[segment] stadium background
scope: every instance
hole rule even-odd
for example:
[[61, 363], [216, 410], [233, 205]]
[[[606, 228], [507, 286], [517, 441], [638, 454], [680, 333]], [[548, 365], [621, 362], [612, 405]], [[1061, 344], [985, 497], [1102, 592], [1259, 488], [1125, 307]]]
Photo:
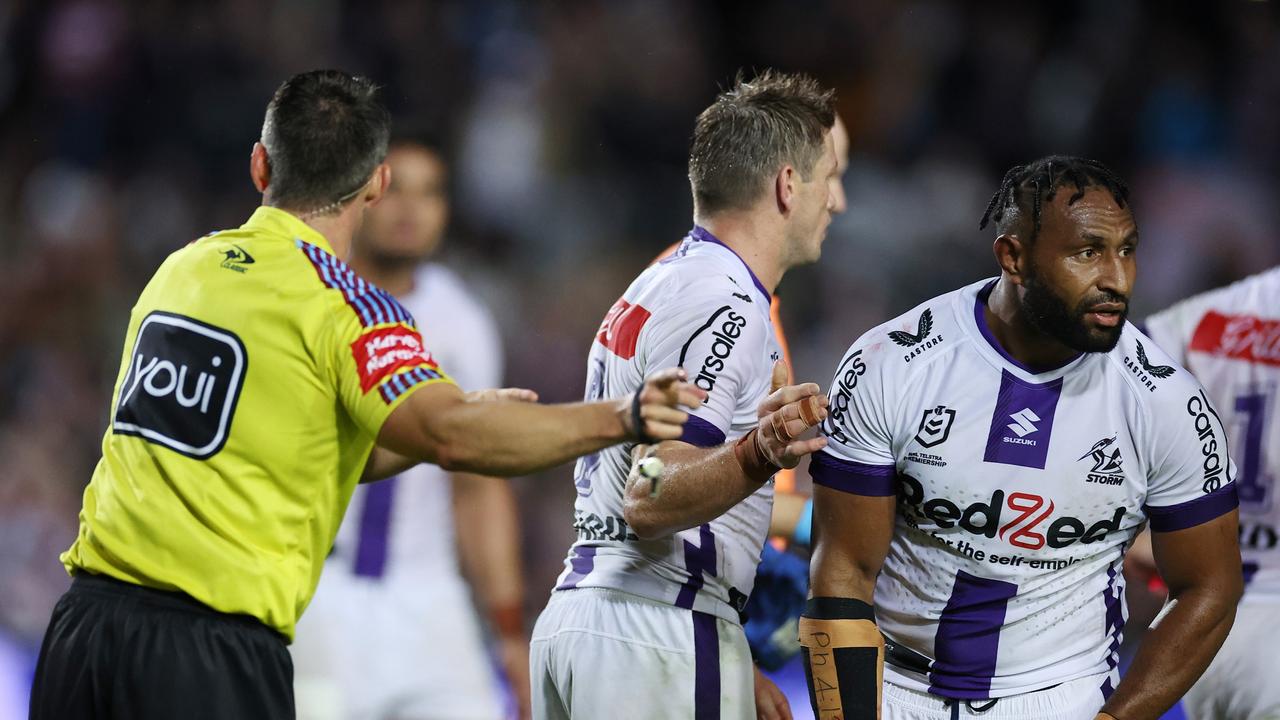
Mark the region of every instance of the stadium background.
[[[446, 2], [303, 0], [198, 2], [85, 0], [3, 0], [0, 4], [0, 719], [23, 717], [31, 663], [53, 603], [69, 582], [55, 557], [74, 537], [80, 493], [96, 460], [130, 303], [165, 254], [209, 230], [239, 225], [258, 202], [245, 169], [266, 102], [277, 84], [296, 71], [330, 65], [368, 74], [382, 84], [400, 131], [440, 140], [453, 162], [454, 209], [447, 256], [486, 296], [506, 335], [508, 384], [534, 388], [549, 402], [581, 397], [586, 350], [601, 316], [639, 268], [691, 225], [684, 161], [694, 117], [741, 66], [808, 71], [835, 88], [852, 138], [848, 212], [833, 223], [821, 265], [792, 273], [780, 288], [798, 376], [826, 383], [844, 347], [863, 330], [933, 295], [993, 273], [988, 234], [977, 231], [977, 220], [1006, 167], [1054, 151], [1105, 160], [1130, 181], [1143, 239], [1134, 316], [1280, 262], [1276, 200], [1280, 182], [1280, 24], [1275, 3], [1238, 0], [1194, 4], [1113, 0], [1066, 3], [956, 3], [937, 0]], [[569, 541], [573, 494], [568, 468], [516, 481], [522, 501], [530, 621], [542, 606]]]

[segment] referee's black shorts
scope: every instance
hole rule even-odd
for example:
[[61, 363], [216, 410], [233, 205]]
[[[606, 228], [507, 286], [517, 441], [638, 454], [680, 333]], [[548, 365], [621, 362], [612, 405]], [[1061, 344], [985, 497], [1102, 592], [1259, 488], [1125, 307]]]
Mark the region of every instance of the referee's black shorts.
[[158, 591], [97, 575], [79, 574], [57, 604], [43, 642], [31, 695], [30, 720], [171, 720], [275, 720], [295, 718], [292, 662], [283, 636], [250, 617], [220, 613], [185, 595]]

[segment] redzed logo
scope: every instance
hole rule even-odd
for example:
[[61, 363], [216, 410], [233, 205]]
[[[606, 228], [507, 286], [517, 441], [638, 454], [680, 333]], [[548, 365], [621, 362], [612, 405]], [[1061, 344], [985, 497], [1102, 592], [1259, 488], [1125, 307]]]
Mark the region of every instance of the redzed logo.
[[438, 367], [429, 352], [425, 350], [420, 334], [415, 330], [403, 324], [369, 330], [350, 345], [360, 378], [362, 391], [367, 392], [398, 370], [425, 365], [434, 369]]
[[[1000, 489], [994, 490], [988, 501], [976, 501], [963, 508], [945, 497], [926, 498], [923, 484], [911, 475], [903, 473], [898, 475], [901, 506], [918, 521], [927, 519], [943, 530], [957, 527], [969, 533], [993, 539], [997, 537], [1016, 547], [1033, 550], [1065, 547], [1079, 542], [1089, 544], [1103, 540], [1112, 532], [1119, 530], [1126, 511], [1125, 506], [1116, 506], [1110, 518], [1097, 520], [1089, 525], [1087, 519], [1067, 515], [1055, 518], [1041, 531], [1041, 526], [1050, 518], [1056, 508], [1053, 500], [1040, 495], [1021, 492], [1006, 493]], [[1015, 514], [1007, 520], [1007, 510]]]
[[1189, 349], [1252, 362], [1280, 366], [1280, 320], [1273, 320], [1244, 315], [1225, 315], [1211, 310], [1202, 319], [1196, 328]]
[[[1048, 506], [1043, 513], [1037, 514], [1046, 504], [1046, 500], [1042, 496], [1019, 492], [1014, 492], [1007, 497], [1007, 506], [1020, 515], [1000, 528], [999, 535], [1004, 540], [1008, 534], [1007, 540], [1012, 545], [1028, 549], [1039, 549], [1045, 545], [1045, 536], [1033, 531], [1054, 511], [1054, 504], [1052, 500], [1047, 501]], [[1010, 529], [1014, 529], [1010, 535]]]
[[630, 359], [635, 355], [639, 332], [650, 317], [650, 311], [639, 305], [633, 305], [624, 299], [619, 299], [610, 309], [601, 324], [597, 338], [605, 347], [623, 359]]

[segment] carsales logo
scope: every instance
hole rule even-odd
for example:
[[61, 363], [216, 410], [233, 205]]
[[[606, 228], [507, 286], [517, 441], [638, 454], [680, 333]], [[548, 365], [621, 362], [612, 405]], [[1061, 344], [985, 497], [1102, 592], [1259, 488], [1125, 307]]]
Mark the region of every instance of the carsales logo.
[[361, 382], [362, 391], [366, 393], [386, 378], [401, 369], [427, 365], [435, 369], [437, 365], [423, 345], [422, 339], [417, 331], [403, 324], [387, 327], [382, 327], [366, 332], [350, 345]]
[[978, 501], [963, 508], [945, 498], [925, 499], [922, 483], [909, 475], [901, 474], [899, 488], [900, 498], [916, 517], [929, 519], [940, 529], [960, 528], [970, 533], [993, 539], [998, 538], [1018, 548], [1038, 550], [1044, 547], [1063, 548], [1078, 542], [1088, 544], [1100, 541], [1119, 528], [1126, 511], [1123, 506], [1116, 507], [1111, 517], [1087, 525], [1085, 520], [1072, 516], [1060, 516], [1045, 525], [1055, 511], [1054, 500], [1037, 494], [1021, 492], [1006, 493], [1002, 490], [994, 490], [988, 502]]
[[1205, 315], [1197, 326], [1188, 349], [1252, 362], [1280, 366], [1280, 320], [1266, 319], [1245, 315], [1226, 315], [1211, 310]]

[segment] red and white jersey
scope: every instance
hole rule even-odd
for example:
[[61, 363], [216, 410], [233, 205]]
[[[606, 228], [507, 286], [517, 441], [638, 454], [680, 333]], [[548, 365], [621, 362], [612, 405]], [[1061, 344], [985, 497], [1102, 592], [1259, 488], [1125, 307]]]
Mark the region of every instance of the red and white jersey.
[[[588, 355], [586, 401], [628, 396], [641, 386], [645, 377], [666, 367], [683, 366], [691, 382], [709, 393], [704, 406], [692, 412], [681, 440], [706, 448], [737, 438], [756, 425], [758, 404], [768, 395], [772, 363], [782, 356], [770, 316], [771, 296], [737, 254], [704, 229], [696, 226], [673, 255], [645, 270], [607, 313]], [[582, 587], [611, 588], [737, 622], [753, 584], [772, 509], [772, 481], [710, 523], [658, 539], [642, 541], [628, 528], [622, 513], [624, 487], [631, 464], [631, 443], [580, 458], [575, 469], [576, 500], [574, 522], [578, 537], [569, 552], [556, 591]]]
[[1226, 426], [1233, 456], [1239, 467], [1238, 489], [1240, 501], [1241, 533], [1240, 539], [1246, 584], [1245, 601], [1280, 599], [1280, 488], [1276, 485], [1280, 478], [1280, 266], [1225, 287], [1192, 297], [1146, 319], [1148, 334], [1201, 381]]
[[[830, 416], [822, 427], [830, 443], [810, 464], [814, 484], [861, 495], [898, 495], [896, 529], [874, 593], [877, 622], [889, 641], [916, 654], [911, 664], [890, 654], [884, 677], [907, 688], [956, 699], [998, 698], [1029, 692], [1116, 669], [1124, 619], [1122, 554], [1146, 521], [1157, 531], [1176, 531], [1229, 513], [1237, 502], [1223, 425], [1198, 382], [1130, 324], [1111, 352], [1081, 354], [1054, 369], [1034, 373], [1002, 350], [987, 325], [983, 309], [996, 280], [986, 280], [933, 299], [857, 339], [838, 367], [830, 392]], [[1099, 689], [1109, 696], [1110, 675]]]

